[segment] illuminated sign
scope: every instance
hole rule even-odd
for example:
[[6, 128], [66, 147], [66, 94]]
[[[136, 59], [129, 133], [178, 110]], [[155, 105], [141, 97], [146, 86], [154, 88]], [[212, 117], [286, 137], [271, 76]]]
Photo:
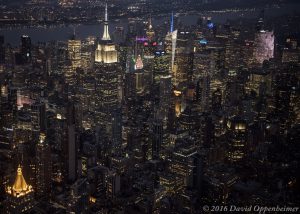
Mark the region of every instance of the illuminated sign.
[[200, 44], [205, 45], [208, 43], [206, 39], [201, 39], [199, 42]]
[[165, 55], [165, 51], [156, 51], [155, 54], [157, 56], [161, 56]]
[[136, 37], [136, 41], [143, 42], [144, 42], [149, 40], [145, 37]]
[[214, 24], [211, 22], [210, 21], [207, 25], [208, 28], [210, 29], [214, 28]]

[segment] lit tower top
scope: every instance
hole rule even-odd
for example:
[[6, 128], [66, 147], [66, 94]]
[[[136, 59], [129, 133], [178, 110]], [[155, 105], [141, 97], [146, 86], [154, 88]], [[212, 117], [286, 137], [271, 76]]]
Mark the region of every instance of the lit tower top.
[[138, 56], [135, 63], [135, 70], [138, 70], [143, 69], [143, 64], [142, 60], [141, 55], [138, 55]]
[[14, 183], [12, 187], [10, 186], [8, 187], [7, 192], [9, 194], [13, 196], [18, 197], [29, 194], [29, 193], [33, 192], [32, 186], [27, 184], [23, 176], [21, 167], [19, 164], [17, 171], [17, 175]]
[[177, 30], [174, 30], [174, 16], [173, 11], [172, 11], [170, 23], [170, 32], [168, 32], [165, 39], [167, 52], [170, 52], [171, 54], [171, 65], [170, 67], [172, 74], [174, 71], [175, 55], [177, 39]]
[[105, 10], [105, 14], [104, 29], [103, 36], [101, 40], [98, 44], [95, 53], [95, 62], [98, 63], [103, 63], [107, 64], [114, 63], [118, 62], [118, 53], [116, 49], [115, 44], [112, 43], [109, 33], [108, 26], [108, 20], [107, 5], [106, 3]]
[[151, 16], [150, 15], [148, 30], [147, 28], [146, 34], [149, 41], [153, 41], [155, 34], [154, 30], [153, 29]]
[[152, 19], [150, 14], [149, 25], [149, 30], [153, 29], [152, 28]]
[[111, 40], [109, 33], [108, 24], [108, 13], [107, 8], [107, 4], [106, 2], [105, 11], [105, 17], [104, 26], [104, 30], [102, 38], [102, 40], [108, 41], [106, 40]]

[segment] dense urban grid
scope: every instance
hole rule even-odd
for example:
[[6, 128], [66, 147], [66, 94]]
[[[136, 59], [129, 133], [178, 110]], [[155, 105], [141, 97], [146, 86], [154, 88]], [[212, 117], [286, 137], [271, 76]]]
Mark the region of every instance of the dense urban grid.
[[[241, 1], [228, 0], [226, 8], [223, 0], [176, 0], [172, 1], [128, 0], [30, 0], [26, 1], [0, 1], [0, 213], [63, 213], [170, 214], [227, 212], [270, 213], [299, 213], [300, 109], [300, 10], [284, 15], [268, 17], [264, 10], [264, 6], [280, 8], [286, 1], [251, 1]], [[51, 27], [60, 25], [89, 23], [99, 24], [99, 33], [80, 39], [75, 24], [73, 34], [63, 41], [54, 40], [34, 42], [30, 35], [20, 35], [16, 45], [6, 43], [7, 36], [1, 34], [1, 29]], [[183, 24], [179, 18], [198, 11], [215, 10], [222, 12], [231, 10], [258, 11], [254, 19], [246, 17], [215, 23], [214, 17], [199, 15], [194, 25]], [[153, 19], [164, 16], [166, 20], [158, 24]], [[127, 24], [118, 26], [118, 19], [125, 19]], [[113, 30], [110, 24], [111, 20], [117, 23]]]

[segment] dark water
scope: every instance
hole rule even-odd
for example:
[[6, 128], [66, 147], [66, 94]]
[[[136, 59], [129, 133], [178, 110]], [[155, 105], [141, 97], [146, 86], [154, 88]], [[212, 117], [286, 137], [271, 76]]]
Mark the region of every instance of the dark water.
[[[5, 36], [5, 42], [11, 44], [15, 46], [19, 44], [21, 35], [25, 34], [30, 36], [33, 43], [39, 42], [44, 42], [54, 40], [67, 40], [73, 32], [74, 26], [55, 26], [51, 28], [36, 27], [28, 28], [0, 29], [0, 35]], [[258, 17], [260, 10], [255, 10], [241, 11], [231, 10], [224, 12], [219, 12], [195, 13], [192, 15], [180, 15], [178, 18], [180, 22], [186, 25], [191, 25], [195, 24], [200, 16], [211, 16], [213, 21], [217, 23], [222, 23], [229, 19], [249, 18], [249, 19]], [[83, 39], [89, 36], [95, 36], [97, 37], [102, 36], [102, 25], [101, 23], [93, 25], [76, 25], [76, 33], [77, 37]], [[279, 16], [292, 13], [300, 10], [300, 1], [299, 3], [293, 4], [285, 5], [279, 8], [275, 7], [265, 9], [265, 13], [266, 17]], [[117, 22], [111, 22], [109, 26], [112, 34], [116, 26], [123, 26], [126, 33], [127, 29], [128, 19], [122, 19]], [[169, 19], [169, 17], [153, 17], [153, 26], [161, 24]]]

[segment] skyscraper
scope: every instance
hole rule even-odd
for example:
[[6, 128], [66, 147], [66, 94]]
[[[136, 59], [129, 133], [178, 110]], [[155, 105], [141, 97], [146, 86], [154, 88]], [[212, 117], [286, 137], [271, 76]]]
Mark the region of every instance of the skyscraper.
[[161, 111], [162, 113], [163, 111], [163, 116], [164, 118], [167, 117], [169, 107], [171, 103], [172, 91], [172, 81], [171, 83], [172, 76], [170, 75], [166, 75], [168, 76], [164, 76], [160, 77], [159, 92], [159, 107]]
[[172, 12], [171, 20], [171, 24], [170, 31], [166, 36], [165, 40], [166, 52], [170, 54], [171, 54], [170, 69], [170, 73], [173, 73], [175, 58], [176, 45], [177, 39], [177, 35], [178, 31], [176, 30], [174, 30], [174, 16]]
[[11, 214], [18, 213], [22, 213], [30, 210], [33, 206], [34, 199], [33, 198], [33, 190], [32, 186], [27, 184], [26, 180], [24, 179], [21, 166], [19, 166], [17, 170], [17, 174], [13, 185], [8, 187], [6, 190], [7, 198], [7, 213]]
[[158, 118], [155, 118], [152, 124], [152, 159], [156, 160], [160, 158], [160, 156], [161, 148], [163, 140], [163, 123], [161, 119], [157, 117]]
[[153, 31], [152, 20], [150, 16], [148, 28], [146, 32], [147, 37], [149, 42], [153, 41], [155, 34], [154, 29]]
[[254, 57], [256, 62], [260, 64], [262, 64], [265, 60], [269, 60], [269, 59], [274, 57], [274, 35], [273, 31], [267, 31], [261, 30], [255, 34], [255, 38], [254, 47], [255, 45], [254, 52]]
[[44, 139], [46, 138], [45, 134], [41, 133], [40, 136], [39, 141], [36, 145], [36, 196], [39, 197], [49, 197], [49, 196], [51, 189], [51, 171], [52, 167], [51, 160], [51, 153], [50, 148], [46, 140]]
[[77, 157], [76, 134], [75, 129], [76, 131], [75, 124], [75, 107], [73, 103], [69, 103], [67, 107], [67, 135], [66, 148], [66, 159], [65, 159], [67, 167], [68, 180], [71, 181], [75, 181], [77, 177]]
[[28, 35], [25, 35], [21, 36], [21, 55], [22, 63], [25, 64], [30, 62], [32, 57], [31, 48], [31, 39]]
[[112, 116], [114, 112], [118, 109], [120, 102], [120, 85], [119, 80], [121, 75], [119, 62], [118, 61], [118, 53], [116, 49], [115, 45], [111, 40], [109, 32], [108, 23], [107, 5], [106, 3], [105, 11], [104, 32], [101, 40], [98, 44], [95, 53], [95, 69], [96, 91], [96, 98], [95, 102], [96, 118], [95, 125], [104, 128], [110, 139], [112, 139], [112, 133], [113, 135], [112, 126]]
[[3, 64], [5, 61], [5, 53], [4, 40], [4, 36], [0, 36], [0, 64]]
[[70, 76], [74, 76], [76, 69], [77, 68], [81, 67], [81, 40], [76, 39], [75, 35], [75, 31], [74, 34], [71, 39], [68, 40], [68, 56], [71, 63], [72, 71], [72, 73], [68, 75]]

